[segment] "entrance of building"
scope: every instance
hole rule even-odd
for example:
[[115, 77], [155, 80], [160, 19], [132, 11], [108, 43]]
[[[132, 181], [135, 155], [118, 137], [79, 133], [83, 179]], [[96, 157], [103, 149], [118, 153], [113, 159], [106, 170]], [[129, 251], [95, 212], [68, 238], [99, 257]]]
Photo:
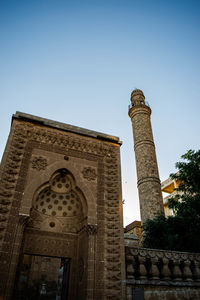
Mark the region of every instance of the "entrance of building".
[[70, 259], [66, 258], [61, 258], [55, 257], [24, 254], [22, 261], [19, 268], [19, 272], [17, 278], [14, 299], [19, 300], [67, 300], [68, 298], [69, 281], [70, 269]]

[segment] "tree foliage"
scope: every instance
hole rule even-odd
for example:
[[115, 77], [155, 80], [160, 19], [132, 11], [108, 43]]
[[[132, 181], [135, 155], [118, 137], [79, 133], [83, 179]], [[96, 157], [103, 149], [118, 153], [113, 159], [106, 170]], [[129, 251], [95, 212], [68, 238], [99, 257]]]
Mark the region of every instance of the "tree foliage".
[[178, 193], [169, 199], [169, 207], [174, 210], [174, 215], [167, 218], [163, 216], [158, 216], [151, 220], [146, 221], [143, 226], [144, 233], [143, 238], [143, 246], [148, 248], [195, 252], [200, 252], [200, 237], [199, 239], [200, 231], [200, 151], [189, 150], [188, 152], [180, 157], [184, 160], [176, 163], [177, 173], [169, 175], [173, 179], [174, 179], [180, 183], [179, 187], [174, 190]]

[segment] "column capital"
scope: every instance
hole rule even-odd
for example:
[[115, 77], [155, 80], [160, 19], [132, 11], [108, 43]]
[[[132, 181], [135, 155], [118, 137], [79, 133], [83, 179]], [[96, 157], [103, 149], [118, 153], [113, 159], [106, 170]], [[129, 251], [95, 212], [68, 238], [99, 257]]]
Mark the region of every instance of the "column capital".
[[30, 217], [30, 215], [26, 214], [19, 214], [19, 222], [22, 226], [26, 226], [27, 223]]

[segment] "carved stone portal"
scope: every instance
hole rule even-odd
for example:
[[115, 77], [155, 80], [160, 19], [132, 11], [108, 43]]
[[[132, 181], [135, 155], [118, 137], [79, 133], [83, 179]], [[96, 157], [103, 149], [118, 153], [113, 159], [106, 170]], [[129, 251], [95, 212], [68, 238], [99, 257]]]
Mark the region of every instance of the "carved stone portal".
[[[35, 117], [31, 120], [31, 116], [18, 112], [13, 118], [11, 132], [1, 166], [0, 197], [0, 222], [1, 226], [0, 237], [0, 250], [2, 254], [0, 261], [0, 295], [6, 300], [13, 299], [14, 282], [16, 282], [15, 291], [19, 290], [19, 283], [15, 279], [16, 273], [20, 276], [23, 265], [27, 263], [31, 275], [39, 262], [46, 268], [51, 268], [52, 264], [56, 266], [66, 266], [66, 276], [69, 276], [69, 288], [66, 292], [69, 299], [96, 300], [119, 300], [124, 299], [124, 288], [121, 283], [125, 281], [121, 190], [120, 165], [120, 142], [118, 138], [106, 135], [106, 139], [99, 138], [99, 134], [75, 127]], [[58, 260], [51, 259], [57, 257]]]

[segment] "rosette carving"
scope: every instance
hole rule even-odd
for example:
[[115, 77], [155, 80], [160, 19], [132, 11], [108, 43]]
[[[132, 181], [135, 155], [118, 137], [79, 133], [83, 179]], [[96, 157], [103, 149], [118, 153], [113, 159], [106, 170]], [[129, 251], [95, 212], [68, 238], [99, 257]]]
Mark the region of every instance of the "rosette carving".
[[89, 167], [85, 167], [82, 171], [83, 177], [84, 178], [88, 180], [89, 181], [93, 181], [95, 180], [97, 176], [96, 171], [94, 168]]
[[47, 166], [47, 159], [41, 156], [37, 157], [34, 157], [32, 160], [32, 168], [38, 170], [38, 171], [45, 170]]

